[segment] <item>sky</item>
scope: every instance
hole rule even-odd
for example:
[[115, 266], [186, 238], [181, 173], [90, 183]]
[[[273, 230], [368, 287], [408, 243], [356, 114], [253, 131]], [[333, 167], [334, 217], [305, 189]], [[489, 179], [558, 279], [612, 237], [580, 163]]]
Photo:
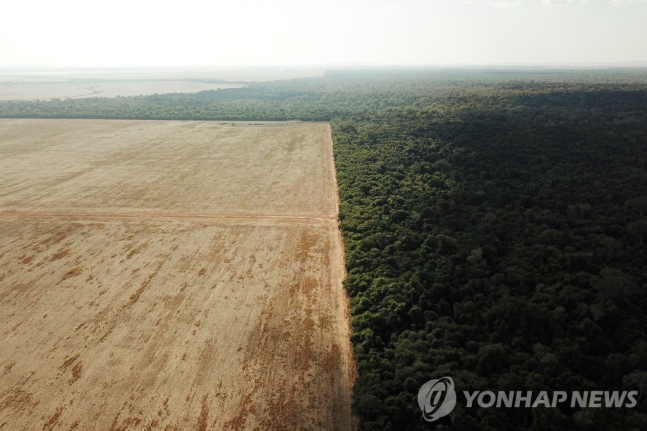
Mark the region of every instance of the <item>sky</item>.
[[146, 1], [7, 0], [3, 3], [0, 30], [0, 67], [21, 66], [56, 67], [141, 67], [256, 66], [393, 65], [464, 65], [497, 64], [592, 63], [647, 61], [647, 0], [329, 0], [325, 1], [295, 0], [249, 0], [227, 1], [184, 0], [180, 2]]

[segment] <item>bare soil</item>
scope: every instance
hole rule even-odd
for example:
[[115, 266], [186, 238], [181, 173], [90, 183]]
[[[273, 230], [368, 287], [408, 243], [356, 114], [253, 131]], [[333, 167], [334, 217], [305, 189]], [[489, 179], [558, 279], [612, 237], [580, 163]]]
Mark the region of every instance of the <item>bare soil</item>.
[[336, 216], [336, 196], [326, 124], [296, 123], [256, 123], [105, 120], [0, 120], [0, 210], [19, 209], [56, 210], [74, 212], [118, 212], [122, 213], [159, 211], [202, 213], [206, 214]]
[[268, 67], [204, 67], [182, 68], [166, 68], [162, 67], [148, 68], [74, 69], [33, 69], [0, 67], [0, 83], [34, 82], [69, 82], [76, 80], [142, 81], [163, 80], [176, 81], [187, 80], [204, 81], [215, 80], [238, 83], [243, 82], [259, 82], [318, 77], [324, 76], [324, 69], [313, 67]]
[[6, 68], [0, 68], [0, 100], [43, 100], [72, 98], [132, 96], [174, 93], [193, 93], [221, 88], [232, 88], [243, 87], [244, 83], [295, 79], [311, 77], [320, 77], [324, 75], [323, 69], [308, 68], [251, 67], [243, 68], [177, 68], [113, 69], [80, 70], [68, 69], [57, 70], [39, 69], [30, 70]]
[[63, 99], [80, 99], [88, 97], [111, 97], [146, 96], [152, 94], [183, 93], [195, 93], [207, 90], [216, 90], [220, 88], [238, 88], [244, 86], [240, 84], [214, 84], [203, 82], [179, 81], [125, 81], [121, 82], [87, 83], [82, 84], [71, 82], [56, 82], [8, 83], [0, 84], [0, 100], [40, 100]]
[[102, 97], [111, 98], [119, 96], [123, 97], [158, 94], [177, 93], [196, 93], [201, 91], [225, 88], [238, 88], [244, 86], [240, 84], [220, 84], [186, 81], [146, 81], [104, 82], [100, 83], [42, 82], [0, 83], [0, 100], [49, 100], [57, 98], [64, 99], [72, 99], [94, 97]]
[[136, 121], [0, 120], [0, 399], [0, 430], [346, 430], [354, 428], [349, 405], [355, 370], [349, 340], [348, 305], [342, 282], [344, 276], [343, 253], [336, 219], [337, 201], [328, 124], [278, 123], [236, 124]]

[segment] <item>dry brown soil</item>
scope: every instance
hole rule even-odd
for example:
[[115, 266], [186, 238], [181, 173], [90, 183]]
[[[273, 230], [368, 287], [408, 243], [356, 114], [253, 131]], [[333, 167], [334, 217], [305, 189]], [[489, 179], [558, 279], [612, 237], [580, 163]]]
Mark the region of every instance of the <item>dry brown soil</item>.
[[0, 67], [0, 83], [70, 82], [76, 80], [131, 81], [157, 81], [161, 80], [176, 81], [184, 81], [188, 80], [205, 82], [209, 81], [244, 82], [264, 82], [268, 81], [320, 77], [324, 76], [324, 69], [313, 67], [213, 67], [171, 68], [158, 67], [150, 68], [75, 69], [55, 69], [43, 68], [39, 69]]
[[201, 82], [183, 81], [116, 81], [114, 82], [91, 83], [57, 82], [38, 82], [0, 83], [0, 100], [44, 100], [72, 98], [105, 97], [110, 98], [119, 96], [123, 97], [145, 95], [173, 93], [196, 93], [201, 91], [225, 88], [238, 88], [244, 86], [240, 84], [218, 84]]
[[190, 93], [221, 88], [232, 88], [243, 87], [244, 83], [294, 79], [324, 76], [324, 70], [316, 68], [281, 68], [277, 67], [219, 68], [183, 68], [111, 69], [81, 70], [69, 69], [55, 70], [41, 69], [25, 70], [0, 67], [0, 100], [47, 100], [55, 98], [74, 98], [131, 96], [174, 93]]
[[0, 430], [348, 430], [354, 426], [349, 407], [354, 368], [350, 346], [347, 299], [341, 283], [344, 276], [343, 255], [336, 217], [337, 204], [329, 125], [325, 124], [178, 122], [78, 120], [0, 120]]

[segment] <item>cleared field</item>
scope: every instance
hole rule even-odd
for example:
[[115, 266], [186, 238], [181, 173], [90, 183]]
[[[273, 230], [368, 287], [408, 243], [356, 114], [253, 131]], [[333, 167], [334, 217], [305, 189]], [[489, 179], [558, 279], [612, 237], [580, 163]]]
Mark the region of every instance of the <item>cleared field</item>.
[[[341, 282], [344, 276], [342, 248], [336, 222], [336, 196], [328, 126], [324, 124], [220, 125], [212, 123], [93, 121], [20, 121], [0, 121], [0, 340], [0, 430], [126, 430], [351, 429], [350, 398], [354, 369], [350, 347], [346, 297]], [[143, 182], [149, 191], [133, 197]], [[296, 183], [300, 186], [286, 191], [280, 187]]]
[[48, 69], [0, 68], [0, 83], [13, 82], [68, 82], [74, 80], [110, 80], [114, 81], [133, 80], [141, 81], [160, 80], [218, 80], [237, 83], [254, 81], [258, 82], [316, 77], [324, 76], [324, 69], [313, 67], [269, 67], [208, 67], [186, 68], [123, 68], [101, 69]]
[[239, 123], [147, 121], [43, 120], [0, 120], [0, 181], [0, 209], [30, 209], [77, 213], [154, 213], [163, 210], [167, 212], [218, 215], [336, 216], [336, 194], [332, 172], [328, 125], [300, 123]]
[[0, 100], [47, 100], [58, 98], [117, 97], [173, 93], [196, 93], [202, 91], [223, 88], [238, 88], [244, 86], [240, 84], [220, 84], [186, 81], [143, 81], [106, 82], [96, 83], [54, 82], [8, 83], [0, 84]]
[[[131, 96], [173, 93], [190, 93], [221, 88], [232, 88], [243, 87], [241, 83], [319, 77], [324, 75], [323, 69], [311, 68], [248, 67], [244, 68], [194, 68], [190, 69], [158, 68], [141, 69], [53, 70], [42, 69], [28, 70], [0, 68], [0, 100], [46, 100], [56, 98], [71, 98]], [[222, 83], [212, 81], [227, 81]]]

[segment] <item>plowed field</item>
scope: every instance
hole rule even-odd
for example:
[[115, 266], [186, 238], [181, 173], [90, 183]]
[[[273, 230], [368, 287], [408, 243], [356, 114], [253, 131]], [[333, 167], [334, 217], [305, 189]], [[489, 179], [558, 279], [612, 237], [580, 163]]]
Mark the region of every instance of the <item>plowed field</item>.
[[336, 220], [337, 202], [330, 132], [328, 124], [175, 122], [80, 120], [0, 120], [0, 430], [248, 430], [351, 429], [350, 398], [354, 369], [349, 340], [347, 301], [341, 282], [344, 276], [343, 253]]

